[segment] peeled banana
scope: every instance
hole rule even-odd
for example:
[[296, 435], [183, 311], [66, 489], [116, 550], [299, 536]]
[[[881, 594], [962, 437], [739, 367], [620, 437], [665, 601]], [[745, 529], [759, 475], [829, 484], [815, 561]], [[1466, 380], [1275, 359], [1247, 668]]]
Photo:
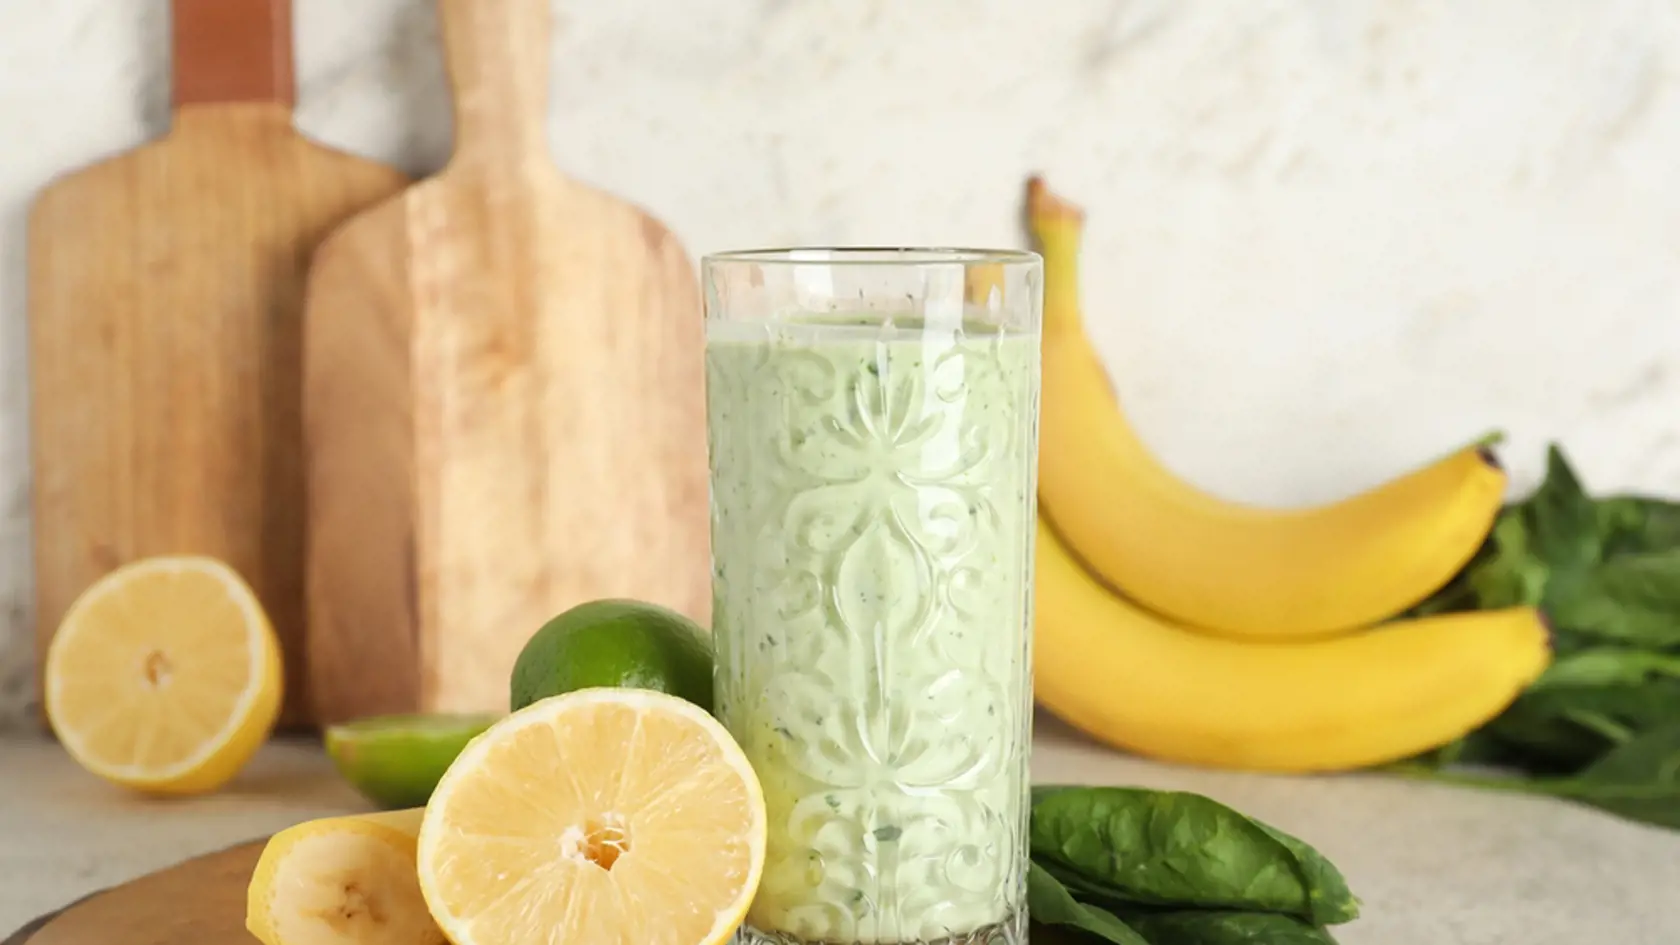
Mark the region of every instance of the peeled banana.
[[1036, 699], [1053, 713], [1101, 741], [1149, 757], [1188, 764], [1285, 772], [1333, 771], [1370, 766], [1411, 756], [1456, 739], [1496, 715], [1544, 670], [1549, 661], [1548, 629], [1536, 610], [1523, 608], [1429, 617], [1326, 640], [1287, 642], [1236, 641], [1196, 633], [1151, 615], [1103, 587], [1073, 557], [1054, 531], [1040, 520], [1036, 548], [1034, 683]]
[[1118, 408], [1102, 365], [1080, 323], [1077, 264], [1083, 214], [1034, 179], [1028, 186], [1029, 220], [1046, 260], [1039, 489], [1041, 502], [1079, 556], [1107, 582], [1155, 612], [1208, 631], [1240, 638], [1273, 639], [1323, 636], [1379, 623], [1423, 599], [1455, 575], [1482, 544], [1504, 499], [1507, 477], [1485, 450], [1474, 446], [1352, 498], [1315, 508], [1276, 510], [1225, 502], [1181, 480], [1154, 458]]
[[383, 813], [330, 818], [306, 822], [275, 834], [264, 848], [248, 888], [246, 927], [263, 945], [448, 945], [445, 937], [433, 921], [422, 897], [416, 873], [416, 840], [424, 810], [418, 808]]

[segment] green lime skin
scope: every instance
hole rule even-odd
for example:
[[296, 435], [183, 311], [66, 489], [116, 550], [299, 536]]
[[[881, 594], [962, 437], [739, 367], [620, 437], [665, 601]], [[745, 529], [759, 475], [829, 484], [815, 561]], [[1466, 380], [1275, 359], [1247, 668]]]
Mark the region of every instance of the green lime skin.
[[483, 732], [499, 717], [493, 714], [435, 714], [431, 715], [396, 715], [371, 717], [328, 727], [324, 733], [325, 747], [336, 768], [364, 797], [385, 810], [424, 806], [450, 764], [474, 737]]
[[633, 600], [607, 599], [580, 604], [550, 620], [528, 641], [515, 663], [510, 683], [510, 705], [513, 712], [542, 699], [585, 688], [608, 687], [656, 690], [691, 702], [710, 712], [713, 707], [713, 654], [709, 634], [691, 619], [661, 606]]

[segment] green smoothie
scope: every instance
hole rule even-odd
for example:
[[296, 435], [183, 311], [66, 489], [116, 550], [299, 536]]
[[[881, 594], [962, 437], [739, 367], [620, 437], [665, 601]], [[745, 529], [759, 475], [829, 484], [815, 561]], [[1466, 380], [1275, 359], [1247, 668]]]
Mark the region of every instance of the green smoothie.
[[763, 783], [769, 814], [768, 864], [748, 921], [750, 934], [821, 943], [1025, 942], [1023, 899], [1030, 706], [1030, 621], [1039, 352], [1038, 336], [967, 322], [939, 328], [915, 319], [866, 317], [709, 323], [706, 359], [711, 468], [718, 715], [745, 749]]

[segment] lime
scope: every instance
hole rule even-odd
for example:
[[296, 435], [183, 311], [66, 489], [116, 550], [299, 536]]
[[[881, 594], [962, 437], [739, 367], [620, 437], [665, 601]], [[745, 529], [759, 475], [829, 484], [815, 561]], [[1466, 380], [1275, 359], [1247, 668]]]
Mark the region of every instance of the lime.
[[472, 739], [487, 729], [499, 716], [488, 714], [432, 714], [370, 717], [326, 728], [325, 747], [341, 775], [371, 801], [387, 810], [423, 806], [450, 764]]
[[516, 711], [541, 699], [586, 688], [607, 687], [655, 690], [682, 698], [710, 712], [712, 707], [713, 659], [709, 635], [694, 621], [668, 608], [632, 600], [607, 599], [581, 604], [550, 620], [526, 643], [515, 664], [511, 680], [511, 708]]

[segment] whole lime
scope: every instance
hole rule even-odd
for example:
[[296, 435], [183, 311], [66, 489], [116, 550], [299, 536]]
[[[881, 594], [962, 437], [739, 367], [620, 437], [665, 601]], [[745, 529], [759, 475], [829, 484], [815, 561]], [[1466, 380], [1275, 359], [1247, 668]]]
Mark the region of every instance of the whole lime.
[[713, 654], [709, 635], [696, 622], [670, 609], [635, 600], [607, 599], [580, 604], [553, 618], [534, 634], [518, 656], [510, 679], [511, 709], [515, 711], [544, 698], [585, 688], [606, 687], [650, 689], [673, 695], [712, 711]]

